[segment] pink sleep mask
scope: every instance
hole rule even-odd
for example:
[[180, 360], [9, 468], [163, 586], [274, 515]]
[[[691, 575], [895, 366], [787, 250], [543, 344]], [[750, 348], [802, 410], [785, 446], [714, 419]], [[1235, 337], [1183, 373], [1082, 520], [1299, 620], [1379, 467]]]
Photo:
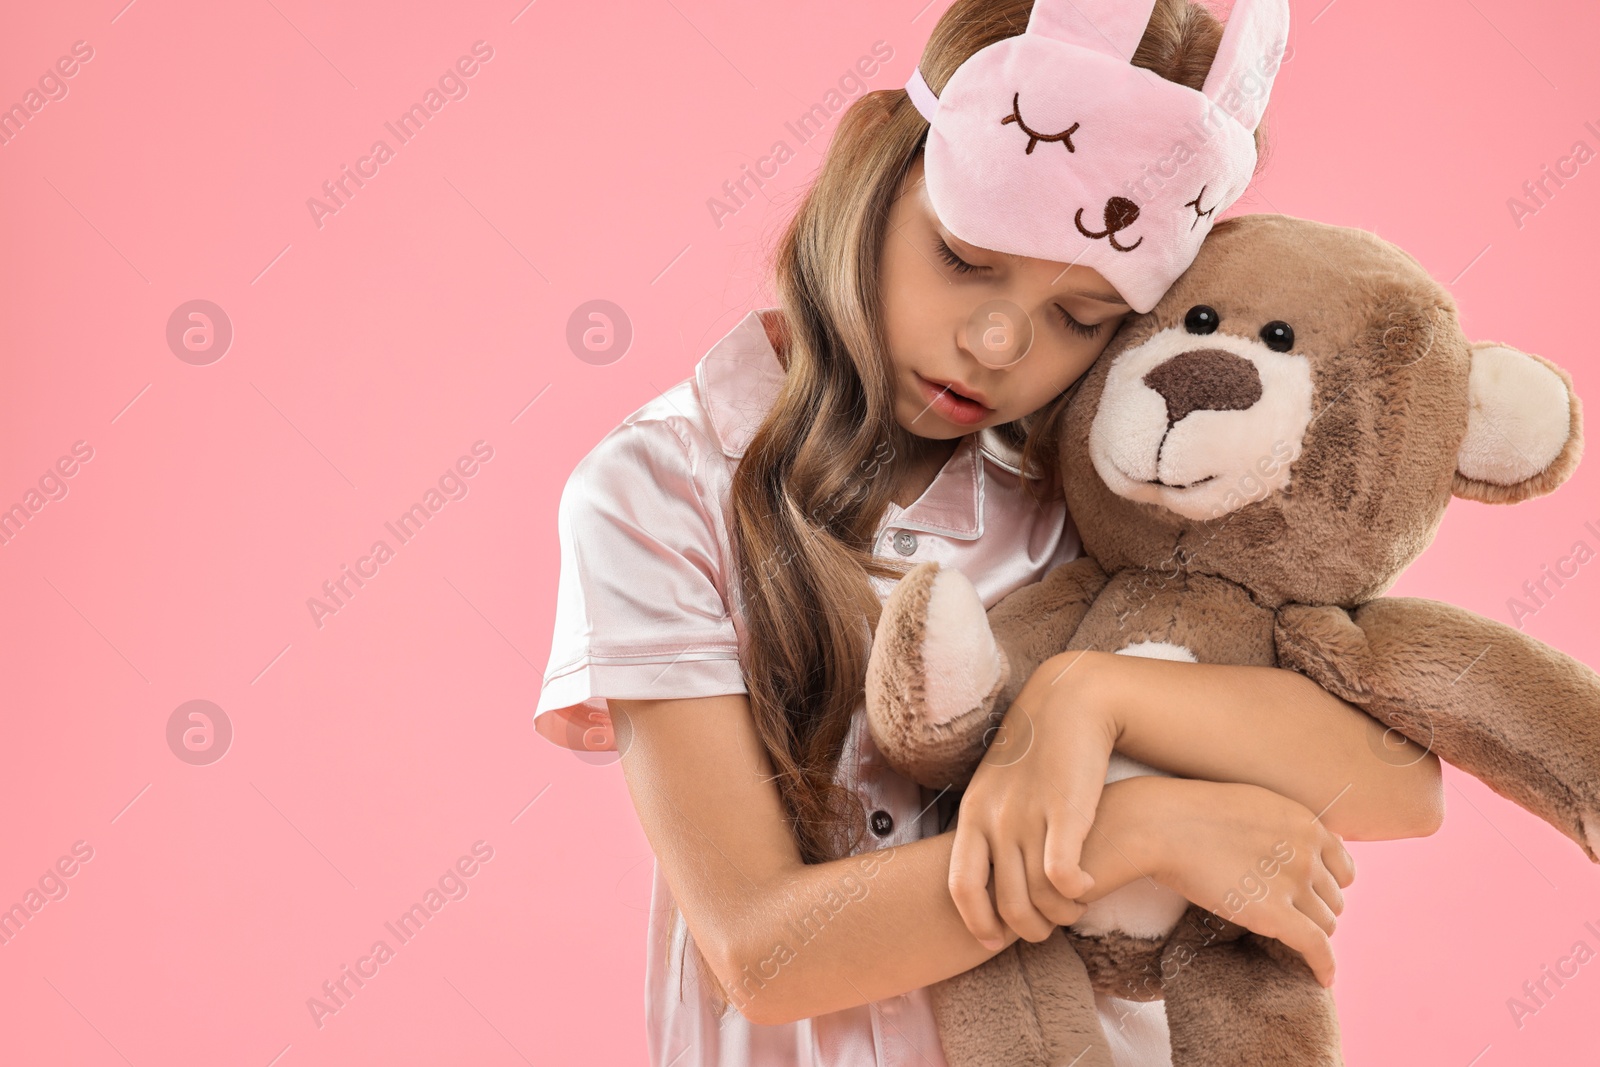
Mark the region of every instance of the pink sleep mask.
[[1237, 0], [1201, 92], [1130, 63], [1151, 15], [1155, 0], [1036, 0], [1025, 33], [986, 46], [961, 64], [936, 97], [916, 69], [905, 88], [930, 125], [925, 148], [925, 184], [941, 222], [962, 241], [996, 251], [1093, 267], [1139, 312], [1148, 312], [1192, 261], [1215, 219], [1245, 191], [1257, 162], [1252, 132], [1259, 122], [1287, 44], [1289, 0]]

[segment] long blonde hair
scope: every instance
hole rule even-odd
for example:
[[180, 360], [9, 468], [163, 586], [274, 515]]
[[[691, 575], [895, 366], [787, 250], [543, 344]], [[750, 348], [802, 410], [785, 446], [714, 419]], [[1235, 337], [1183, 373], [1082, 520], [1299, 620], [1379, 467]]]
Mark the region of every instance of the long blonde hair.
[[[901, 88], [864, 94], [843, 114], [820, 171], [778, 244], [773, 266], [783, 319], [768, 325], [787, 371], [783, 387], [735, 470], [731, 492], [731, 530], [747, 632], [741, 663], [753, 715], [804, 863], [823, 862], [853, 853], [865, 830], [865, 812], [851, 789], [833, 780], [864, 686], [866, 660], [881, 604], [868, 578], [897, 577], [906, 565], [874, 557], [872, 541], [893, 489], [894, 458], [914, 454], [916, 442], [895, 421], [880, 309], [879, 269], [889, 211], [906, 173], [921, 150], [929, 126]], [[1131, 62], [1199, 90], [1222, 37], [1222, 25], [1210, 11], [1189, 0], [1159, 0]], [[1034, 0], [956, 0], [936, 24], [919, 64], [926, 82], [937, 94], [960, 64], [983, 47], [1025, 31]], [[1069, 390], [1039, 412], [996, 429], [1038, 477], [1029, 486], [1036, 495], [1055, 492], [1055, 430]]]

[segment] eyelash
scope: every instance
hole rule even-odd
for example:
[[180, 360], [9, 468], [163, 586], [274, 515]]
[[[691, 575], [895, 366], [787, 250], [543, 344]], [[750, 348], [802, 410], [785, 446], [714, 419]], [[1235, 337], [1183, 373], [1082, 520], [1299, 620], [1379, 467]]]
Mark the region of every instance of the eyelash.
[[[948, 245], [942, 237], [936, 237], [936, 252], [956, 273], [965, 274], [982, 269], [961, 259]], [[1086, 324], [1077, 320], [1058, 304], [1053, 306], [1064, 326], [1081, 336], [1087, 338], [1094, 338], [1100, 331], [1102, 324]]]

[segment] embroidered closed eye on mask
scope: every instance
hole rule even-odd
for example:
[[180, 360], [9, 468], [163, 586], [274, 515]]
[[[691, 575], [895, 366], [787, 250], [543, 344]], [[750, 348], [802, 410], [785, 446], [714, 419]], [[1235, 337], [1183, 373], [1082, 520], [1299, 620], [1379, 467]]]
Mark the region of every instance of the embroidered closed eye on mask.
[[1139, 313], [1148, 312], [1192, 261], [1216, 217], [1242, 195], [1256, 166], [1254, 135], [1288, 42], [1289, 0], [1237, 0], [1201, 92], [1130, 63], [1153, 10], [1155, 0], [1036, 0], [1025, 32], [982, 48], [959, 66], [936, 97], [916, 69], [904, 88], [929, 123], [924, 162], [927, 192], [940, 221], [962, 241], [999, 252], [1089, 266], [1098, 271]]

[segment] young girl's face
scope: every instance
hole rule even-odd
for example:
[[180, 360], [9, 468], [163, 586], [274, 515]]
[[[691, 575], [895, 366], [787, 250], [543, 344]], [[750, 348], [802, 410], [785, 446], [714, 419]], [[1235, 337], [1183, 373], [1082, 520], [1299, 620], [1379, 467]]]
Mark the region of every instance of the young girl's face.
[[1045, 406], [1089, 368], [1131, 309], [1098, 272], [1089, 267], [995, 252], [962, 242], [941, 224], [928, 199], [920, 153], [901, 186], [888, 220], [880, 277], [896, 419], [907, 431], [924, 438], [949, 439], [1016, 420]]

